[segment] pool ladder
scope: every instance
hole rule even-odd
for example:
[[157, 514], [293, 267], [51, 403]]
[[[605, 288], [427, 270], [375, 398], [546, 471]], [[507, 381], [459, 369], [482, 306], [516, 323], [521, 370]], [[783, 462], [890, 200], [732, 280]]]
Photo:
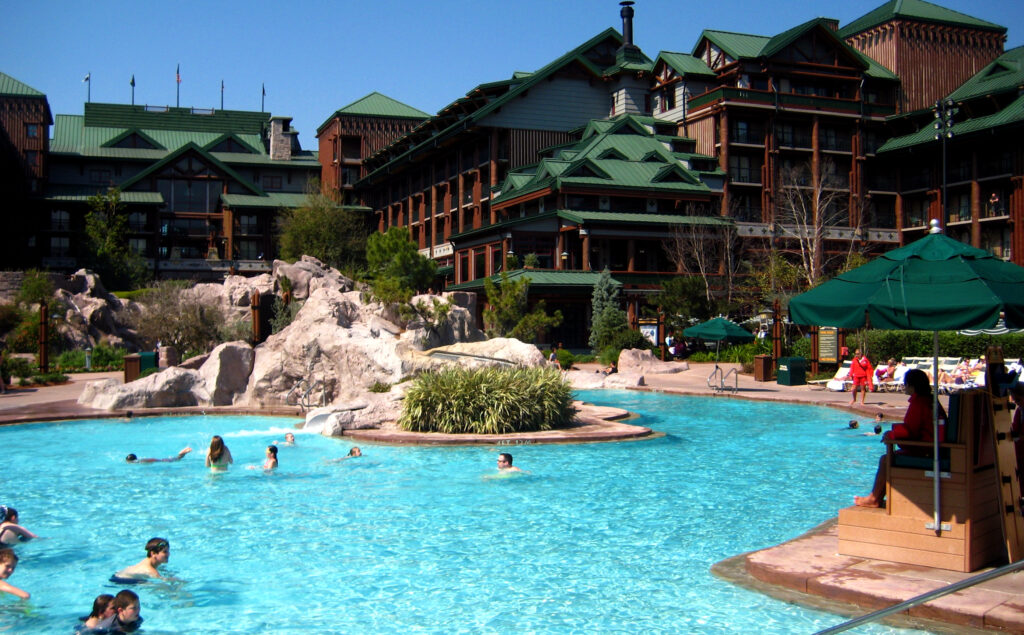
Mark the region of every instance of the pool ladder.
[[[310, 403], [310, 394], [315, 390], [323, 387], [323, 380], [318, 380], [311, 382], [305, 379], [300, 379], [291, 389], [287, 394], [284, 401], [288, 405], [298, 405], [303, 412], [309, 410], [315, 404]], [[325, 393], [321, 389], [320, 394], [319, 403], [315, 405], [322, 408], [324, 404]]]
[[[707, 379], [707, 383], [708, 387], [716, 391], [732, 390], [734, 394], [738, 392], [738, 373], [736, 368], [732, 368], [727, 372], [723, 373], [722, 369], [716, 364], [714, 369]], [[731, 376], [733, 380], [733, 384], [731, 387], [726, 385], [726, 382]]]

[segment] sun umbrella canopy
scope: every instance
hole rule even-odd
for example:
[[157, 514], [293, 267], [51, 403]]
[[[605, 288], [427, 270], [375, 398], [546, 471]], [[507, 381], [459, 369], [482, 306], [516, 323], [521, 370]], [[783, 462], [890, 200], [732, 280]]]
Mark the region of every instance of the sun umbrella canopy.
[[734, 322], [722, 317], [717, 317], [703, 323], [687, 328], [683, 332], [684, 336], [711, 341], [737, 343], [753, 341], [754, 335]]
[[893, 250], [863, 265], [793, 298], [789, 305], [791, 321], [800, 324], [856, 328], [864, 326], [869, 318], [871, 328], [927, 331], [989, 328], [995, 326], [1002, 311], [1009, 328], [1024, 328], [1024, 268], [997, 258], [986, 251], [969, 246], [938, 233], [933, 233], [904, 247]]

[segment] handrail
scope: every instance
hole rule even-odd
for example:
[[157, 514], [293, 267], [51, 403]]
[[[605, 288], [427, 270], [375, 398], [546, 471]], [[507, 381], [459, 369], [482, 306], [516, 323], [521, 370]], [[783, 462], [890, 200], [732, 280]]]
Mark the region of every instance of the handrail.
[[721, 391], [726, 389], [725, 382], [731, 375], [734, 380], [734, 384], [733, 389], [734, 393], [738, 393], [738, 373], [736, 368], [732, 368], [723, 376], [721, 383]]
[[819, 631], [814, 635], [825, 635], [845, 631], [855, 627], [910, 608], [926, 602], [1001, 576], [1010, 573], [1024, 569], [1024, 559], [968, 578], [914, 597], [901, 603], [873, 612], [835, 626]]
[[[721, 390], [724, 385], [723, 373], [719, 366], [716, 364], [714, 369], [707, 379], [707, 383], [708, 387], [717, 390]], [[716, 377], [716, 375], [718, 379], [717, 383], [712, 383], [712, 379]]]

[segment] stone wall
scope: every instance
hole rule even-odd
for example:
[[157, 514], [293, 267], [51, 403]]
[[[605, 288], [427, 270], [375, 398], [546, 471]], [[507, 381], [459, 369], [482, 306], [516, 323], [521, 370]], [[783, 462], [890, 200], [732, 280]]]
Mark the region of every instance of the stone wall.
[[[14, 302], [19, 292], [25, 276], [25, 271], [0, 271], [0, 303], [10, 303]], [[55, 290], [62, 289], [71, 292], [71, 283], [67, 276], [63, 274], [51, 272], [42, 272], [49, 277], [54, 286]]]

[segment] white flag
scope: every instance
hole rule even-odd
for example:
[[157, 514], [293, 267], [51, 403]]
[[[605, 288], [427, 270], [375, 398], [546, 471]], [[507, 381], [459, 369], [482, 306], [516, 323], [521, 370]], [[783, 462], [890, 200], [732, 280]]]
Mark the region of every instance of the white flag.
[[89, 74], [88, 72], [84, 78], [83, 77], [83, 82], [89, 82], [91, 77], [91, 71]]

